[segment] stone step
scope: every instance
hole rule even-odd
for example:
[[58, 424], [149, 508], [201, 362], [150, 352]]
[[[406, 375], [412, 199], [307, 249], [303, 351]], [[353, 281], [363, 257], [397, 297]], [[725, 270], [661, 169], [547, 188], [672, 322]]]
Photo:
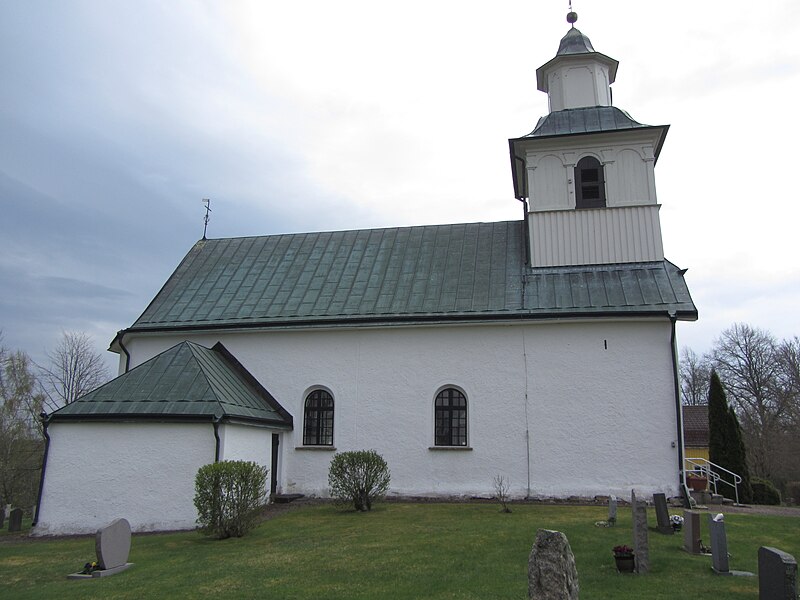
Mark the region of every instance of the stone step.
[[274, 503], [289, 503], [300, 498], [304, 497], [304, 494], [277, 494], [273, 497]]

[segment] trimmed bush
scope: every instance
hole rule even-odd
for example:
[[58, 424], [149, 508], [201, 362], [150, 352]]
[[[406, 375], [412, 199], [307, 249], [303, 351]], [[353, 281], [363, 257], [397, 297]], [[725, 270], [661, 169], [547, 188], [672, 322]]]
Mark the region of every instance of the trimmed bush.
[[328, 478], [331, 496], [344, 503], [352, 503], [356, 510], [361, 511], [371, 510], [373, 501], [384, 495], [388, 489], [390, 481], [390, 475], [387, 463], [375, 450], [364, 450], [336, 453], [331, 461]]
[[800, 504], [800, 481], [791, 481], [786, 483], [785, 489], [786, 491], [786, 496], [791, 499], [792, 503], [796, 505]]
[[753, 503], [765, 505], [780, 505], [781, 501], [780, 494], [776, 487], [769, 480], [757, 478], [753, 478], [751, 481], [751, 485], [753, 493]]
[[258, 523], [258, 513], [264, 503], [267, 469], [254, 462], [242, 461], [221, 461], [201, 467], [196, 475], [194, 503], [198, 513], [197, 521], [201, 532], [221, 539], [231, 537], [242, 537]]

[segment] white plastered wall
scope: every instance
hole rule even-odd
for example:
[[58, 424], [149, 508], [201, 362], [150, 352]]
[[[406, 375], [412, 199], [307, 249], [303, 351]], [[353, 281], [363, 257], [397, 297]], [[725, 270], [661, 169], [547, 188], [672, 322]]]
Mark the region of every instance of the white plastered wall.
[[[258, 426], [237, 424], [222, 424], [220, 428], [221, 447], [220, 452], [220, 460], [239, 460], [255, 462], [269, 470], [271, 466], [271, 456], [272, 452], [271, 439], [272, 433], [279, 433], [270, 429]], [[268, 471], [266, 493], [269, 493], [270, 475]]]
[[201, 466], [215, 460], [215, 441], [212, 424], [56, 422], [49, 426], [50, 445], [38, 521], [34, 535], [90, 533], [118, 518], [126, 518], [134, 531], [148, 531], [195, 528], [196, 512], [193, 504], [195, 475]]
[[[259, 332], [192, 336], [192, 340], [210, 347], [220, 340], [294, 417], [294, 431], [283, 434], [280, 482], [283, 492], [327, 495], [327, 471], [334, 450], [375, 449], [388, 461], [392, 475], [391, 493], [421, 495], [490, 495], [495, 474], [510, 477], [514, 496], [627, 495], [633, 487], [643, 495], [655, 492], [677, 493], [678, 468], [676, 422], [669, 319], [654, 320], [594, 320], [503, 325], [464, 325]], [[462, 388], [468, 397], [469, 450], [438, 450], [433, 448], [433, 403], [436, 392], [447, 384]], [[330, 389], [335, 401], [334, 448], [327, 450], [302, 449], [303, 402], [306, 393], [315, 386]], [[127, 344], [136, 365], [184, 339], [170, 336], [131, 337]]]

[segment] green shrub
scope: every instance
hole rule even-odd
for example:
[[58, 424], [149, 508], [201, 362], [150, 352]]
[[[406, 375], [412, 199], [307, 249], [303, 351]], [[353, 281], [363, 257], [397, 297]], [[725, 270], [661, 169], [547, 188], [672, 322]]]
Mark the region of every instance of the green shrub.
[[371, 510], [372, 502], [386, 493], [390, 482], [390, 475], [387, 463], [378, 453], [373, 450], [344, 452], [335, 454], [331, 462], [328, 477], [331, 496], [344, 503], [352, 502], [356, 510], [363, 511]]
[[221, 539], [234, 536], [241, 537], [255, 526], [258, 520], [258, 512], [264, 503], [267, 469], [253, 462], [241, 461], [222, 461], [202, 466], [196, 474], [194, 503], [198, 513], [197, 521], [201, 532]]
[[792, 503], [796, 505], [800, 505], [800, 481], [790, 481], [786, 483], [785, 489], [786, 491], [786, 496], [791, 499]]
[[753, 492], [753, 501], [755, 504], [770, 505], [780, 505], [781, 501], [780, 494], [776, 487], [769, 480], [757, 478], [753, 478], [751, 481], [751, 485]]

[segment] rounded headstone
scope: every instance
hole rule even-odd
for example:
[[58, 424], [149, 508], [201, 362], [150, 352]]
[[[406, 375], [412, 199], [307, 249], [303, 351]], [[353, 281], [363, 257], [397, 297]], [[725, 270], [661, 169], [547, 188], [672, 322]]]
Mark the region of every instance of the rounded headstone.
[[125, 518], [115, 520], [109, 525], [98, 530], [96, 536], [96, 551], [98, 563], [101, 569], [111, 569], [120, 566], [125, 565], [128, 561], [131, 543], [131, 528], [129, 523]]

